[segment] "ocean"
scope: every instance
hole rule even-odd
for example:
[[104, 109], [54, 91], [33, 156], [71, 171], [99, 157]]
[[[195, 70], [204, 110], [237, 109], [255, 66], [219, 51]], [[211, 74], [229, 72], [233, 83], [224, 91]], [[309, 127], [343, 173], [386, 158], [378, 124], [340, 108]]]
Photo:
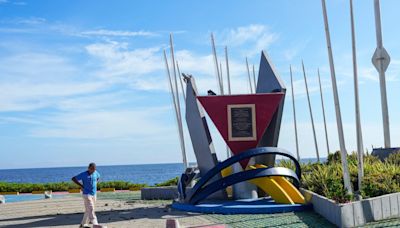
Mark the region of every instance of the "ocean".
[[[162, 182], [181, 175], [184, 169], [182, 163], [178, 163], [174, 164], [154, 164], [130, 165], [97, 166], [97, 170], [101, 175], [101, 181], [112, 181], [119, 180], [151, 185]], [[29, 183], [67, 182], [71, 181], [72, 177], [86, 170], [88, 167], [61, 167], [59, 168], [41, 168], [19, 169], [0, 169], [0, 182]]]
[[[182, 163], [172, 163], [170, 164], [153, 164], [131, 165], [98, 166], [97, 169], [101, 176], [101, 181], [112, 181], [121, 180], [136, 183], [152, 185], [163, 182], [181, 175], [184, 170]], [[61, 167], [59, 168], [42, 168], [20, 169], [0, 169], [0, 182], [29, 183], [67, 182], [71, 181], [72, 177], [87, 169], [87, 167]], [[316, 158], [306, 158], [301, 160], [302, 163], [316, 162]], [[326, 158], [321, 158], [322, 162], [326, 161]], [[195, 163], [191, 164], [192, 167]]]

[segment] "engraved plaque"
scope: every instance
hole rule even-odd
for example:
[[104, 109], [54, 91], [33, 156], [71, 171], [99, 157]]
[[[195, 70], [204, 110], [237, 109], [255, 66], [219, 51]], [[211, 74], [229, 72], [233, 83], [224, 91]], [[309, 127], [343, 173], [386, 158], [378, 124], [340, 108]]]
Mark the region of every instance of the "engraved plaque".
[[228, 105], [228, 125], [229, 141], [253, 141], [257, 139], [256, 134], [256, 123], [255, 104], [240, 104], [238, 105]]

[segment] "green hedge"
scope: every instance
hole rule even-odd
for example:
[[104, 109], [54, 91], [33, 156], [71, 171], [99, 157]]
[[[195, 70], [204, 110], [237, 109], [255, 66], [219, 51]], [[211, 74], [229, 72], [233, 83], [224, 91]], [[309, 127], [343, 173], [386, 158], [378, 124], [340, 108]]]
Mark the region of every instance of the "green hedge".
[[[53, 192], [62, 191], [67, 191], [70, 189], [75, 189], [79, 187], [72, 182], [45, 183], [44, 184], [22, 183], [18, 183], [0, 182], [0, 192], [12, 192], [29, 193], [35, 191], [52, 190]], [[139, 190], [144, 187], [149, 187], [145, 184], [139, 184], [123, 181], [109, 181], [107, 182], [98, 182], [98, 189], [105, 188], [114, 188], [117, 190], [127, 190], [131, 189], [135, 190]], [[178, 179], [177, 177], [155, 185], [156, 186], [165, 186], [176, 185]]]

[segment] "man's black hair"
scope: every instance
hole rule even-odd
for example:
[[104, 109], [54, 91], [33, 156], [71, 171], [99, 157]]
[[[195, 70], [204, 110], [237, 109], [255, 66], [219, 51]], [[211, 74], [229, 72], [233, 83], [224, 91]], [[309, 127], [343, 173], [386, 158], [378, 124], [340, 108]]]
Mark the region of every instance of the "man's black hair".
[[92, 163], [89, 164], [88, 168], [95, 167], [96, 165], [96, 164], [92, 162]]

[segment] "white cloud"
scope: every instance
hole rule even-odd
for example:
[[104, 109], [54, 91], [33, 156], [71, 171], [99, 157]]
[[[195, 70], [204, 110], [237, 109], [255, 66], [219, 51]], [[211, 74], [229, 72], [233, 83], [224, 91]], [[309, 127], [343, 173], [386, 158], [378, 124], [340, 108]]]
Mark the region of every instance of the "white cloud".
[[162, 59], [160, 52], [160, 48], [156, 47], [151, 48], [137, 49], [129, 50], [127, 43], [111, 42], [106, 43], [97, 43], [86, 46], [87, 53], [101, 62], [102, 69], [97, 72], [98, 75], [102, 77], [137, 77], [163, 69]]
[[[15, 22], [13, 23], [20, 24], [33, 25], [42, 24], [46, 22], [46, 20], [45, 18], [37, 17], [32, 17], [28, 18], [18, 18], [12, 21]], [[14, 4], [19, 4], [22, 2], [14, 2]]]
[[63, 111], [71, 112], [72, 111], [77, 112], [77, 111], [81, 112], [88, 111], [109, 110], [109, 109], [117, 106], [126, 104], [130, 102], [136, 101], [140, 99], [138, 94], [134, 97], [128, 96], [132, 94], [127, 91], [117, 91], [115, 92], [105, 92], [98, 94], [89, 93], [82, 96], [76, 96], [68, 97], [61, 99], [57, 102], [56, 107]]
[[20, 1], [16, 1], [12, 3], [15, 5], [24, 6], [28, 4], [25, 2]]
[[0, 72], [2, 72], [2, 82], [6, 81], [5, 80], [13, 82], [20, 81], [31, 81], [36, 83], [44, 81], [62, 81], [73, 77], [79, 75], [79, 68], [70, 63], [69, 60], [59, 55], [48, 54], [44, 53], [37, 53], [27, 52], [22, 54], [8, 55], [0, 59]]
[[110, 86], [106, 81], [99, 80], [87, 73], [85, 69], [72, 63], [67, 59], [58, 55], [53, 55], [41, 53], [27, 52], [29, 53], [9, 55], [0, 59], [0, 71], [2, 74], [0, 88], [0, 112], [17, 111], [28, 111], [48, 107], [56, 107], [58, 103], [62, 99], [73, 96], [95, 93], [103, 90]]
[[95, 111], [64, 113], [59, 114], [45, 118], [46, 126], [42, 126], [35, 128], [30, 132], [33, 137], [60, 138], [91, 139], [106, 139], [110, 138], [125, 139], [140, 137], [158, 137], [166, 134], [171, 126], [165, 125], [165, 123], [161, 123], [158, 117], [161, 114], [172, 111], [169, 108], [161, 107], [154, 108], [142, 107], [135, 110], [125, 110]]
[[251, 24], [253, 25], [239, 27], [232, 29], [226, 30], [219, 34], [218, 35], [222, 37], [222, 44], [232, 47], [236, 47], [243, 46], [244, 48], [243, 54], [246, 56], [254, 56], [255, 54], [259, 54], [262, 50], [266, 49], [274, 42], [278, 39], [279, 35], [270, 31], [268, 27], [264, 25], [256, 24]]
[[100, 29], [98, 30], [93, 30], [85, 31], [81, 32], [81, 35], [96, 36], [123, 36], [127, 37], [146, 36], [156, 36], [157, 34], [153, 32], [143, 31], [134, 31], [114, 30]]
[[0, 28], [0, 33], [34, 33], [38, 31], [36, 29], [24, 28]]
[[[212, 89], [214, 92], [219, 93], [217, 85], [216, 73], [214, 61], [212, 55], [199, 55], [187, 50], [177, 50], [176, 53], [176, 58], [179, 62], [180, 68], [182, 73], [186, 73], [191, 74], [196, 78], [197, 87], [200, 94], [205, 94], [207, 90]], [[238, 61], [232, 58], [229, 62], [229, 67], [231, 82], [232, 93], [243, 93], [248, 92], [248, 86], [246, 66], [244, 61]], [[223, 80], [225, 89], [227, 92], [227, 80], [225, 60], [223, 59], [219, 59], [222, 63]]]
[[36, 124], [34, 125], [42, 124], [42, 122], [35, 119], [36, 118], [28, 117], [0, 117], [0, 124], [14, 123], [19, 124]]
[[45, 84], [23, 83], [9, 83], [0, 85], [0, 103], [2, 104], [0, 107], [0, 112], [13, 111], [29, 111], [41, 108], [52, 106], [54, 107], [63, 97], [92, 93], [104, 88], [104, 83], [89, 82], [91, 83], [51, 83]]
[[[44, 18], [40, 17], [14, 17], [16, 18], [4, 19], [0, 20], [1, 25], [2, 24], [21, 25], [33, 26], [46, 23], [48, 21]], [[16, 4], [16, 2], [12, 3], [15, 4]], [[12, 31], [11, 29], [10, 31]]]
[[294, 57], [298, 56], [300, 52], [304, 51], [310, 42], [312, 40], [310, 39], [306, 40], [302, 40], [301, 42], [297, 42], [293, 45], [287, 49], [282, 52], [283, 56], [286, 61], [292, 61]]

